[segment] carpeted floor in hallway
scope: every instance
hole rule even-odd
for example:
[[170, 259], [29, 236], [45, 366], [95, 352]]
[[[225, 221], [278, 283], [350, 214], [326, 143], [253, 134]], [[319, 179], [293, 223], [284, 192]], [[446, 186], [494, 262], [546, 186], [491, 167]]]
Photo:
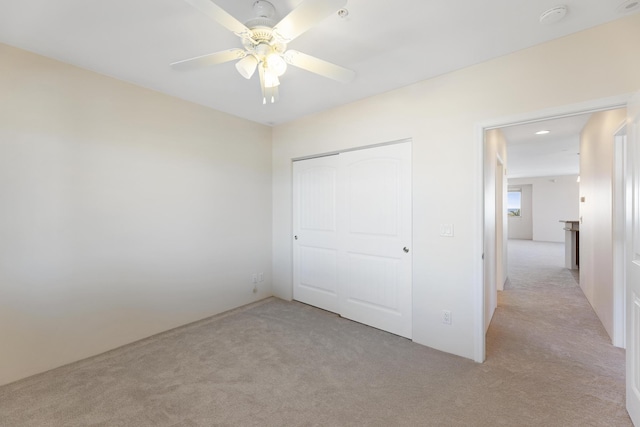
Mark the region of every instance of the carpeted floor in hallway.
[[483, 364], [446, 354], [303, 304], [270, 299], [117, 349], [108, 353], [0, 387], [0, 426], [171, 426], [176, 427], [217, 426], [631, 426], [624, 407], [624, 351], [614, 348], [576, 283], [551, 254], [559, 248], [533, 242], [510, 243], [510, 286], [503, 292], [487, 337], [487, 361]]

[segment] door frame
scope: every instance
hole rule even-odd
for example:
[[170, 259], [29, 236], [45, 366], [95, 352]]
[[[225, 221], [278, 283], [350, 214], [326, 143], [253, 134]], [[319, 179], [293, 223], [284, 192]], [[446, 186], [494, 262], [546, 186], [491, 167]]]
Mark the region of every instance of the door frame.
[[627, 131], [626, 122], [614, 133], [614, 172], [612, 193], [613, 208], [612, 212], [614, 241], [613, 246], [613, 288], [614, 292], [613, 331], [613, 345], [622, 348], [626, 348], [626, 248], [626, 228], [627, 210], [632, 207], [630, 203], [626, 203], [627, 191], [627, 169], [627, 144], [626, 139]]
[[[496, 172], [495, 176], [496, 202], [495, 206], [496, 210], [495, 220], [496, 240], [496, 287], [497, 291], [503, 291], [506, 278], [507, 255], [506, 257], [507, 247], [506, 243], [508, 238], [506, 225], [508, 220], [506, 216], [505, 199], [507, 190], [506, 170], [506, 166], [504, 161], [499, 154], [496, 154]], [[496, 308], [497, 306], [497, 298], [496, 300]]]
[[414, 138], [404, 138], [401, 139], [379, 143], [377, 143], [349, 148], [338, 150], [331, 151], [297, 157], [291, 159], [292, 164], [294, 162], [311, 159], [330, 156], [337, 155], [341, 153], [345, 153], [349, 152], [362, 150], [379, 147], [404, 143], [412, 143]]
[[[626, 94], [541, 110], [500, 117], [476, 123], [474, 127], [474, 154], [476, 169], [476, 182], [474, 202], [476, 213], [474, 244], [474, 274], [473, 287], [474, 325], [473, 329], [474, 343], [473, 353], [475, 362], [483, 363], [486, 355], [486, 336], [484, 328], [485, 322], [485, 287], [490, 285], [484, 281], [485, 215], [484, 162], [486, 146], [484, 136], [486, 131], [493, 129], [519, 125], [539, 122], [551, 119], [575, 116], [587, 113], [593, 113], [625, 107], [634, 93]], [[506, 167], [508, 170], [508, 158]]]

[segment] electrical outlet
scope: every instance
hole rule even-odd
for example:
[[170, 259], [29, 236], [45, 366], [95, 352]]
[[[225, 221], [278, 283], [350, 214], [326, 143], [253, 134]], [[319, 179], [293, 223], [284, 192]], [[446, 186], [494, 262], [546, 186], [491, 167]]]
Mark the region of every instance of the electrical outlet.
[[264, 274], [265, 273], [261, 272], [259, 273], [258, 274], [258, 282], [263, 282], [264, 280]]
[[443, 237], [453, 237], [454, 235], [454, 225], [452, 224], [440, 224], [440, 236]]
[[252, 276], [252, 283], [256, 284], [258, 281], [258, 277], [257, 273], [253, 273]]
[[449, 310], [443, 310], [442, 313], [442, 323], [445, 324], [450, 325], [452, 324], [452, 320], [451, 313]]

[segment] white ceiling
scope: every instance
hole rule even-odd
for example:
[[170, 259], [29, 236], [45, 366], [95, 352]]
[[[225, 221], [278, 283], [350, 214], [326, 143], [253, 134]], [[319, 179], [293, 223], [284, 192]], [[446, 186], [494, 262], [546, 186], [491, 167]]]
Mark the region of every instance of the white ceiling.
[[[580, 133], [591, 115], [586, 114], [503, 128], [502, 131], [507, 141], [507, 178], [557, 176], [579, 174], [579, 145]], [[550, 133], [543, 135], [535, 135], [540, 130], [549, 130]]]
[[[291, 43], [289, 47], [357, 71], [355, 82], [341, 84], [293, 67], [281, 78], [280, 101], [272, 105], [262, 105], [257, 75], [250, 82], [243, 79], [231, 63], [186, 72], [170, 69], [170, 62], [240, 46], [240, 39], [182, 0], [0, 0], [0, 42], [21, 48], [254, 121], [270, 125], [283, 123], [306, 115], [394, 89], [604, 23], [622, 17], [616, 8], [623, 0], [566, 0], [569, 11], [564, 21], [548, 26], [539, 25], [538, 19], [542, 12], [558, 4], [556, 0], [516, 1], [510, 0], [431, 0], [349, 0], [346, 6], [350, 13], [346, 20], [334, 14]], [[215, 0], [219, 5], [243, 22], [251, 18], [253, 0]], [[281, 18], [302, 0], [271, 0]]]

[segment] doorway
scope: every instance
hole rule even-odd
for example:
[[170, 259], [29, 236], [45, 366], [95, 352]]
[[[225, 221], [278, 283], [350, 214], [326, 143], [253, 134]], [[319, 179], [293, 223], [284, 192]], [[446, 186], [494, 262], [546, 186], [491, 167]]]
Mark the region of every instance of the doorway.
[[[487, 145], [485, 139], [486, 132], [496, 129], [524, 124], [539, 123], [552, 118], [558, 118], [571, 117], [587, 113], [595, 113], [625, 107], [629, 97], [628, 95], [616, 97], [551, 109], [536, 113], [526, 114], [488, 121], [477, 125], [476, 137], [479, 147], [483, 147], [485, 155], [479, 157], [481, 164], [479, 169], [481, 180], [486, 181], [487, 157]], [[478, 283], [479, 289], [476, 293], [476, 303], [478, 308], [475, 312], [476, 319], [475, 337], [475, 360], [480, 362], [485, 359], [485, 327], [491, 320], [485, 318], [487, 300], [485, 296], [487, 283], [483, 280]], [[486, 277], [486, 268], [495, 268], [495, 253], [490, 253], [486, 243], [491, 237], [486, 235], [487, 220], [493, 221], [494, 217], [487, 214], [486, 205], [487, 195], [488, 186], [484, 186], [484, 195], [481, 202], [483, 207], [481, 211], [485, 213], [481, 219], [483, 225], [479, 228], [486, 231], [481, 239], [484, 251], [480, 251], [483, 260], [477, 271], [477, 277]], [[507, 158], [505, 163], [507, 171], [509, 170], [509, 159]], [[493, 260], [493, 263], [487, 263], [487, 260]]]

